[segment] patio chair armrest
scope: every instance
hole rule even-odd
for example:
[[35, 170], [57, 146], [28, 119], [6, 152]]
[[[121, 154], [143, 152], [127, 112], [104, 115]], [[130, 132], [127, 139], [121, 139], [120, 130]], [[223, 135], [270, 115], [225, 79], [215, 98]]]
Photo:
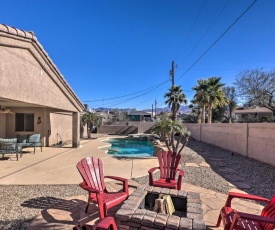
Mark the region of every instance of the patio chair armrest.
[[157, 171], [155, 170], [160, 169], [160, 167], [153, 167], [155, 168], [151, 168], [148, 172], [150, 174], [154, 173], [154, 171]]
[[152, 168], [148, 171], [149, 175], [149, 185], [152, 186], [153, 186], [153, 180], [154, 182], [153, 173], [158, 169], [160, 169], [160, 167], [155, 167], [153, 168]]
[[125, 178], [120, 177], [116, 176], [104, 176], [104, 178], [108, 178], [120, 181], [125, 182], [123, 181], [127, 181], [127, 179]]
[[183, 177], [184, 175], [184, 171], [181, 169], [177, 169], [177, 170], [179, 173], [179, 177]]
[[182, 179], [184, 175], [184, 171], [181, 169], [177, 169], [177, 171], [179, 174], [177, 182], [177, 189], [180, 190], [181, 190]]
[[109, 216], [107, 217], [106, 217], [99, 222], [99, 224], [97, 224], [95, 229], [98, 230], [103, 230], [107, 229], [106, 230], [110, 229], [117, 230], [117, 227], [113, 217]]
[[231, 202], [233, 198], [247, 199], [251, 200], [267, 202], [271, 201], [267, 199], [259, 196], [247, 194], [233, 192], [229, 192], [228, 197], [226, 201], [225, 206], [231, 207]]
[[85, 190], [91, 193], [100, 193], [100, 191], [96, 189], [91, 188], [91, 187], [86, 185], [85, 182], [83, 182], [79, 184], [80, 187]]
[[123, 178], [115, 176], [104, 176], [104, 178], [108, 178], [123, 182], [123, 190], [126, 194], [127, 192], [127, 196], [129, 195], [128, 186], [128, 179]]

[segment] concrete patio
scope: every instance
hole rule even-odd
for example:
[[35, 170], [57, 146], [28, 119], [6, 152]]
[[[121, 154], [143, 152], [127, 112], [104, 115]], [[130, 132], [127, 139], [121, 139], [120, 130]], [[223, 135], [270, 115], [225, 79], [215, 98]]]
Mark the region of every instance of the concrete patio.
[[[104, 161], [104, 175], [115, 175], [129, 179], [130, 188], [130, 192], [134, 191], [138, 184], [130, 179], [147, 175], [147, 170], [158, 165], [157, 159], [136, 159], [132, 160], [118, 159], [108, 155], [98, 147], [106, 146], [106, 143], [100, 141], [113, 136], [97, 136], [97, 138], [90, 140], [81, 140], [81, 147], [77, 149], [73, 149], [68, 146], [60, 148], [54, 147], [43, 148], [42, 154], [38, 148], [35, 155], [30, 151], [17, 161], [13, 154], [10, 159], [0, 160], [0, 185], [7, 185], [11, 184], [16, 185], [49, 184], [76, 184], [81, 183], [82, 179], [75, 166], [80, 159], [90, 156], [101, 157]], [[97, 207], [93, 205], [90, 206], [88, 214], [84, 212], [87, 200], [87, 196], [83, 190], [84, 195], [75, 197], [69, 197], [65, 200], [55, 200], [52, 206], [42, 211], [32, 222], [28, 229], [71, 229], [77, 223], [89, 223], [93, 224], [98, 222], [99, 218]], [[183, 190], [196, 192], [200, 193], [201, 197], [204, 214], [204, 218], [208, 229], [222, 229], [222, 227], [216, 228], [215, 226], [219, 213], [220, 208], [224, 205], [227, 195], [219, 193], [192, 185], [184, 183], [182, 187]], [[235, 199], [233, 203], [233, 207], [241, 211], [256, 214], [260, 213], [262, 206], [252, 203]], [[108, 188], [114, 191], [120, 189], [121, 185], [111, 181], [107, 181]], [[108, 213], [115, 216], [118, 206]], [[24, 149], [32, 151], [34, 149]]]

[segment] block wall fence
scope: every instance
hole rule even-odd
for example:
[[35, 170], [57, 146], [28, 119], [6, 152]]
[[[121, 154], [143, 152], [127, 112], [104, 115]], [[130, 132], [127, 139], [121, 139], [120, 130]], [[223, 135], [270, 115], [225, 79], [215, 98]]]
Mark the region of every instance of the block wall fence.
[[275, 166], [275, 123], [236, 123], [228, 124], [228, 123], [199, 124], [183, 123], [191, 132], [191, 137], [199, 141], [214, 145], [241, 155], [261, 161], [271, 165]]

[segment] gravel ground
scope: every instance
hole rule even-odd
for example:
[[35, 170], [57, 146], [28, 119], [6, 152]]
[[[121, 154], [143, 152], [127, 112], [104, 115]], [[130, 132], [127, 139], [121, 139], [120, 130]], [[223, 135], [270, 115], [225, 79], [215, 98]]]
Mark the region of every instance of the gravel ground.
[[[240, 176], [245, 180], [242, 182], [250, 185], [250, 189], [241, 189], [249, 193], [262, 196], [270, 199], [274, 195], [275, 189], [275, 167], [250, 159], [241, 156], [219, 148], [190, 139], [182, 154], [183, 158], [181, 165], [185, 173], [184, 182], [226, 194], [233, 188], [224, 178], [230, 174], [219, 171], [225, 167], [228, 167], [236, 171], [229, 175], [236, 175]], [[5, 185], [0, 187], [0, 229], [6, 230], [11, 229], [26, 229], [32, 219], [44, 209], [55, 202], [68, 197], [85, 194], [86, 192], [77, 185], [39, 185], [25, 186]], [[209, 163], [210, 167], [186, 167], [185, 163], [194, 163], [199, 164], [203, 162]], [[134, 179], [140, 183], [148, 183], [148, 176]], [[217, 162], [222, 162], [226, 165], [222, 167], [218, 166]], [[215, 158], [220, 158], [220, 161], [215, 160]], [[235, 182], [229, 181], [233, 184]]]
[[34, 217], [40, 213], [43, 209], [63, 200], [63, 198], [85, 194], [87, 193], [77, 185], [28, 185], [24, 186], [12, 185], [1, 185], [0, 188], [0, 229], [3, 230], [9, 230], [26, 229], [29, 224]]
[[[182, 154], [183, 156], [181, 166], [185, 173], [183, 180], [185, 183], [189, 183], [201, 187], [222, 193], [227, 194], [230, 189], [239, 187], [233, 186], [235, 182], [247, 183], [251, 188], [239, 188], [248, 193], [265, 197], [270, 198], [275, 194], [275, 167], [269, 165], [255, 160], [246, 158], [238, 154], [207, 144], [191, 139], [190, 139]], [[205, 162], [211, 166], [209, 167], [187, 167], [185, 163], [194, 163], [198, 165], [203, 162]], [[225, 177], [235, 175], [243, 178], [243, 180], [234, 182], [229, 179], [225, 180]], [[134, 179], [140, 183], [148, 183], [148, 176], [140, 178]], [[236, 172], [226, 172], [220, 171], [226, 168], [230, 168]], [[223, 167], [219, 167], [220, 162], [224, 163]]]

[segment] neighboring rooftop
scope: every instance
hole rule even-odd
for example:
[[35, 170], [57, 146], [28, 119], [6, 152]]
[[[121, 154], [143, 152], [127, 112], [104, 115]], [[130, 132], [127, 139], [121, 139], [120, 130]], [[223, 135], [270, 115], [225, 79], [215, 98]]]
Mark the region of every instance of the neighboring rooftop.
[[272, 111], [269, 109], [264, 107], [254, 106], [252, 107], [240, 107], [236, 108], [233, 112], [236, 114], [244, 114], [259, 113], [268, 113], [272, 114]]

